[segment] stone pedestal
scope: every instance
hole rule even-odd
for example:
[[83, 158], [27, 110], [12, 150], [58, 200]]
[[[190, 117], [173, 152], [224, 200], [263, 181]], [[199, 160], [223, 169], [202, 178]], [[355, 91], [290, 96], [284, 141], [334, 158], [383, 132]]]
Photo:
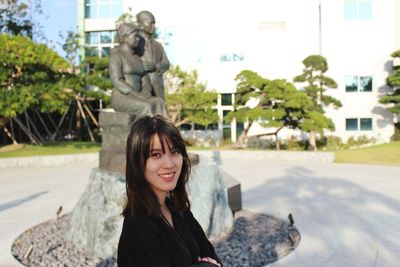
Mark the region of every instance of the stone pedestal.
[[99, 157], [99, 168], [103, 170], [114, 172], [125, 173], [126, 159], [126, 143], [127, 137], [135, 120], [136, 115], [129, 113], [104, 111], [100, 113], [99, 123], [102, 130], [102, 146]]

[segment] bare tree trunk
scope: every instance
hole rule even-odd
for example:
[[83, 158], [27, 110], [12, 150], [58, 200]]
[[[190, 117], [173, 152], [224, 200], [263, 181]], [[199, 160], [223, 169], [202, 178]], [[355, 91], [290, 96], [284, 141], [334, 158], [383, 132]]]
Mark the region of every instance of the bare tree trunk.
[[309, 145], [308, 150], [313, 151], [317, 151], [316, 140], [316, 132], [312, 131], [309, 134]]
[[75, 125], [78, 137], [78, 140], [81, 141], [82, 141], [82, 137], [81, 124], [81, 115], [80, 111], [78, 107], [77, 100], [75, 100], [75, 104], [77, 108], [76, 107], [75, 113], [76, 119], [76, 123]]
[[237, 140], [237, 142], [235, 146], [241, 148], [243, 147], [245, 142], [247, 138], [247, 135], [249, 130], [252, 125], [253, 121], [250, 121], [247, 126], [240, 135]]
[[16, 141], [14, 137], [10, 132], [9, 132], [6, 126], [6, 124], [11, 120], [7, 118], [0, 117], [0, 130], [3, 126], [4, 131], [7, 135], [13, 142], [13, 145], [18, 145], [17, 139]]
[[276, 150], [279, 151], [280, 149], [280, 145], [278, 137], [278, 134], [277, 133], [279, 132], [275, 132], [274, 134], [276, 142]]
[[7, 136], [12, 140], [13, 144], [14, 145], [18, 145], [18, 144], [14, 137], [13, 136], [8, 130], [6, 126], [0, 126], [0, 129], [3, 128]]

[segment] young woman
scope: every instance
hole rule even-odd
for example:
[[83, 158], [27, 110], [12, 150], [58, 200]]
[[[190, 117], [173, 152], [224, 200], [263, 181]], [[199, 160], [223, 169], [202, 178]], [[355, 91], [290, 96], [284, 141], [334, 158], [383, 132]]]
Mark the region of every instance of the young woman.
[[170, 122], [160, 115], [147, 115], [140, 118], [134, 123], [127, 140], [126, 186], [127, 200], [123, 211], [124, 221], [118, 248], [118, 267], [178, 267], [201, 266], [222, 266], [221, 262], [217, 256], [212, 245], [208, 240], [201, 227], [191, 212], [186, 188], [191, 166], [183, 140], [177, 128]]

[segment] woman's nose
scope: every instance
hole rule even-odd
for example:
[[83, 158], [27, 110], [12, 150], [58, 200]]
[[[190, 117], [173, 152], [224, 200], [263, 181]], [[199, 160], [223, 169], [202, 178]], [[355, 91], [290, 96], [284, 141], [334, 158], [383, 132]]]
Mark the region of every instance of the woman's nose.
[[164, 157], [164, 166], [166, 167], [170, 167], [168, 168], [174, 167], [175, 164], [171, 155], [167, 154]]

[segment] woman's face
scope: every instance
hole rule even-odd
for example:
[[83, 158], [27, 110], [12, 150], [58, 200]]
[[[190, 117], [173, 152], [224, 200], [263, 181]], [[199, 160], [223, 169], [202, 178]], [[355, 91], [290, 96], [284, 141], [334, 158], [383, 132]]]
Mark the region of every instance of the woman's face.
[[157, 196], [160, 202], [160, 203], [164, 203], [165, 198], [168, 192], [173, 190], [175, 188], [182, 169], [183, 158], [181, 154], [173, 146], [169, 147], [170, 145], [167, 140], [163, 140], [165, 151], [164, 153], [162, 147], [159, 137], [156, 133], [151, 137], [149, 158], [147, 160], [145, 168], [145, 178], [153, 191]]
[[130, 33], [126, 39], [125, 40], [125, 41], [128, 45], [132, 49], [137, 47], [139, 43], [139, 40], [138, 33], [139, 32], [135, 31], [131, 33]]

